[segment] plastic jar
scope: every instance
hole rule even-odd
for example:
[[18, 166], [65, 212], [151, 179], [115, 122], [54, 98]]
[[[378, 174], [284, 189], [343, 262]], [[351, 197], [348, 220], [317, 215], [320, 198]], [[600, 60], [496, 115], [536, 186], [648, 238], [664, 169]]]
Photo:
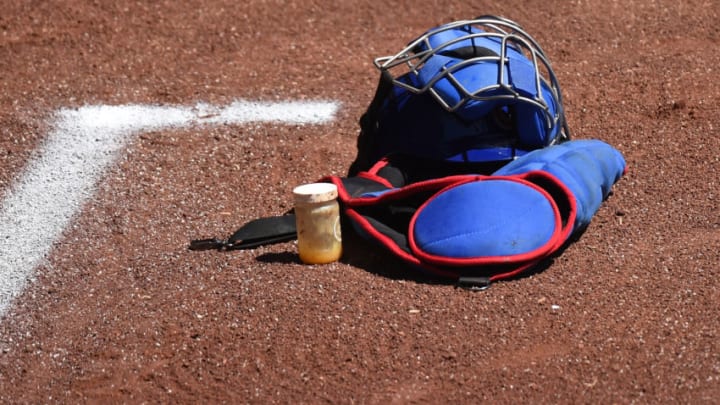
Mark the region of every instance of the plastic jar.
[[312, 183], [299, 186], [293, 189], [295, 208], [298, 247], [298, 251], [301, 261], [307, 264], [319, 264], [328, 263], [338, 260], [342, 253], [342, 245], [340, 215], [339, 205], [337, 201], [338, 192], [336, 185], [329, 183]]

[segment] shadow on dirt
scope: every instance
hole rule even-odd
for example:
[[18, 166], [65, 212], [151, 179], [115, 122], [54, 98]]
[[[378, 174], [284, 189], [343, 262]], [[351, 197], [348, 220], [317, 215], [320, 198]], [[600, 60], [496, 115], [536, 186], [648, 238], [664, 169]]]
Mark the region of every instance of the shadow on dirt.
[[285, 251], [287, 252], [270, 252], [259, 255], [256, 259], [257, 261], [265, 263], [295, 264], [302, 264], [297, 254], [294, 252]]
[[[411, 281], [422, 284], [441, 285], [458, 285], [456, 280], [451, 280], [435, 276], [424, 271], [413, 267], [405, 263], [385, 250], [362, 238], [353, 232], [347, 231], [344, 235], [343, 247], [344, 251], [340, 262], [369, 272], [388, 279]], [[513, 277], [501, 281], [510, 281], [526, 278], [541, 273], [550, 267], [558, 256], [562, 255], [567, 248], [581, 238], [586, 230], [582, 229], [578, 231], [559, 249], [551, 256], [542, 261], [535, 266]], [[285, 252], [270, 252], [259, 255], [256, 260], [263, 263], [302, 264], [295, 251], [287, 251]]]

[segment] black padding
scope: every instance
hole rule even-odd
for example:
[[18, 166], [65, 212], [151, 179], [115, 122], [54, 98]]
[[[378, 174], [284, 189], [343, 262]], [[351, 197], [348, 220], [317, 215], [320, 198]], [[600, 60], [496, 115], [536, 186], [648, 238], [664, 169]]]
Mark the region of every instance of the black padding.
[[378, 182], [362, 177], [349, 177], [341, 179], [344, 187], [348, 194], [352, 197], [357, 197], [363, 194], [376, 192], [384, 190], [388, 188], [388, 187]]
[[441, 161], [434, 159], [423, 159], [418, 157], [398, 154], [389, 157], [389, 164], [378, 171], [378, 175], [385, 178], [392, 183], [394, 187], [400, 187], [417, 182], [449, 176], [466, 174], [489, 175], [507, 163], [507, 161], [467, 162], [455, 162]]
[[408, 253], [411, 253], [407, 239], [406, 235], [375, 219], [371, 217], [366, 216], [364, 217], [374, 229], [391, 239], [396, 246], [398, 248]]
[[458, 48], [440, 51], [438, 54], [449, 57], [466, 60], [473, 58], [482, 57], [496, 57], [499, 55], [497, 53], [485, 47], [477, 46], [466, 46]]
[[376, 157], [371, 155], [372, 151], [377, 150], [377, 128], [380, 110], [383, 104], [390, 95], [394, 86], [392, 75], [387, 71], [382, 71], [379, 80], [374, 97], [367, 109], [360, 118], [359, 122], [361, 130], [357, 140], [358, 155], [351, 165], [348, 172], [348, 176], [355, 176], [361, 171], [367, 170], [377, 161]]

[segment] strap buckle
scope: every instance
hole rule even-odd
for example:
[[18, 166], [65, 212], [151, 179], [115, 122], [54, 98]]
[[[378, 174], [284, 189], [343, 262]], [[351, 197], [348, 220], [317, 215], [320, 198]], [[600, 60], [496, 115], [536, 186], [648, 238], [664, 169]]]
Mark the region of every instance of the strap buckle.
[[485, 290], [490, 287], [491, 281], [489, 277], [459, 277], [456, 284], [456, 288], [461, 288], [472, 291], [480, 291]]
[[190, 242], [189, 249], [194, 251], [211, 250], [223, 250], [232, 245], [227, 242], [228, 241], [215, 238], [211, 238], [207, 239], [203, 239], [193, 240]]

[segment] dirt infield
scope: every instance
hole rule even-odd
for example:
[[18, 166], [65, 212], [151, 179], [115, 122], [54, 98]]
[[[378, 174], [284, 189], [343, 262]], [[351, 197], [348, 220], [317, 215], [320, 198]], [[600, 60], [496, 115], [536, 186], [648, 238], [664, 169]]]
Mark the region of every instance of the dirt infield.
[[[94, 2], [69, 0], [48, 2], [6, 1], [0, 16], [0, 196], [4, 196], [50, 130], [57, 109], [96, 105], [226, 105], [236, 100], [334, 100], [342, 105], [331, 124], [244, 124], [150, 130], [137, 135], [105, 177], [0, 323], [0, 401], [9, 403], [200, 402], [257, 403], [717, 403], [720, 393], [720, 281], [720, 52], [720, 2], [700, 0], [608, 1], [594, 0], [399, 2], [305, 0]], [[484, 14], [499, 14], [517, 21], [541, 43], [558, 76], [573, 137], [602, 139], [622, 151], [630, 167], [583, 236], [544, 270], [476, 293], [418, 279], [384, 256], [348, 236], [344, 260], [327, 266], [300, 265], [292, 243], [226, 253], [187, 251], [190, 238], [224, 235], [251, 218], [282, 213], [291, 207], [291, 187], [328, 174], [344, 174], [354, 156], [359, 117], [371, 99], [377, 79], [371, 60], [398, 51], [406, 42], [434, 25]]]

